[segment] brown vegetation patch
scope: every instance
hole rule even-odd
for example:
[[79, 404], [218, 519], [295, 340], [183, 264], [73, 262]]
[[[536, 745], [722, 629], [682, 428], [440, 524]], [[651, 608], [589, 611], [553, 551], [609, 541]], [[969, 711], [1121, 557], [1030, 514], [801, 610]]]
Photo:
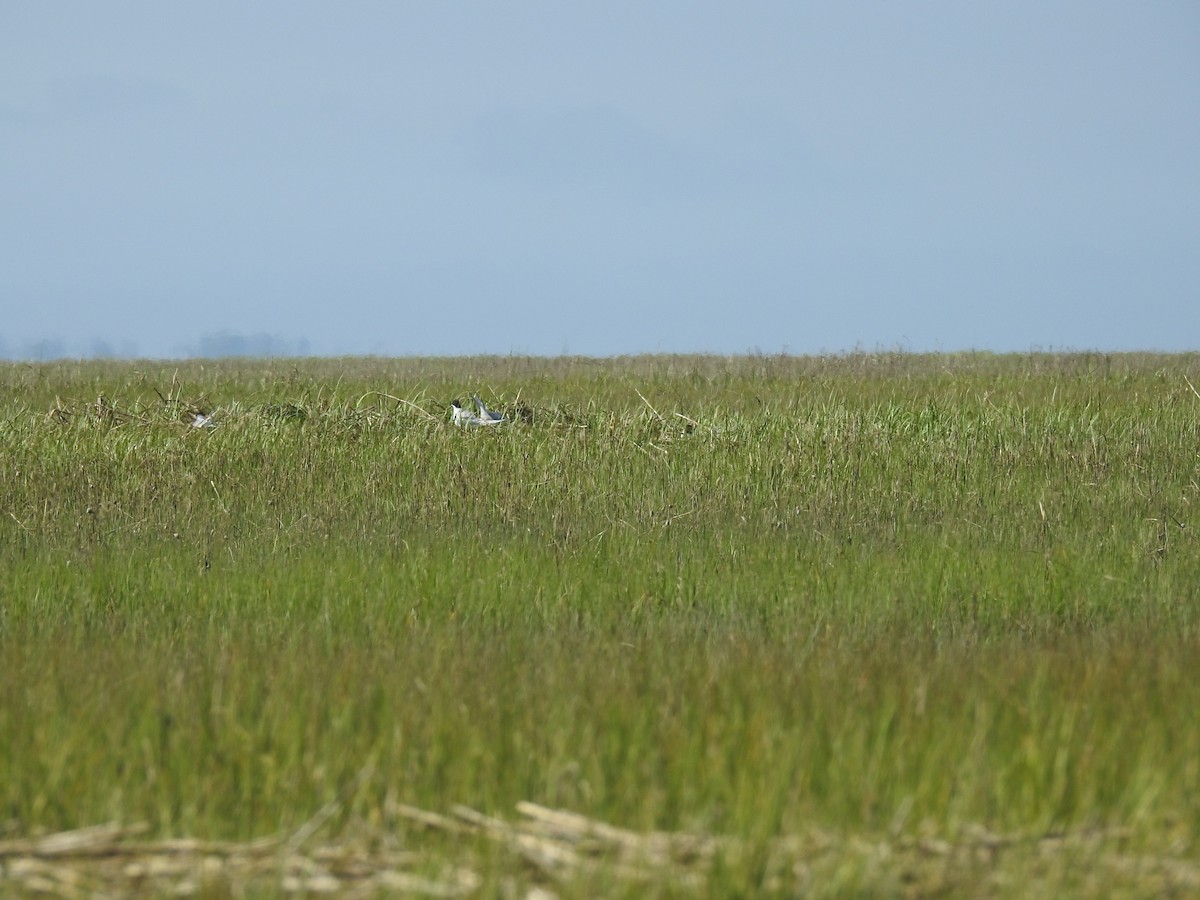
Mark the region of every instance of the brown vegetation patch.
[[[64, 897], [152, 895], [241, 895], [248, 891], [285, 894], [386, 895], [457, 897], [483, 893], [496, 863], [484, 859], [479, 840], [501, 847], [512, 863], [498, 886], [504, 895], [527, 897], [581, 896], [593, 892], [645, 895], [686, 892], [701, 897], [753, 878], [742, 886], [767, 893], [832, 895], [847, 889], [885, 890], [898, 896], [920, 897], [967, 892], [973, 896], [1011, 896], [1032, 890], [1038, 895], [1066, 887], [1076, 896], [1184, 895], [1200, 889], [1200, 865], [1180, 855], [1139, 855], [1121, 850], [1133, 835], [1123, 830], [1103, 829], [1041, 835], [997, 834], [975, 825], [952, 838], [893, 836], [879, 840], [815, 830], [805, 835], [774, 839], [763, 845], [727, 837], [671, 832], [634, 832], [574, 813], [522, 801], [512, 822], [457, 805], [447, 815], [400, 804], [393, 811], [397, 825], [406, 824], [411, 847], [399, 837], [405, 828], [372, 828], [359, 821], [336, 841], [311, 842], [323, 815], [293, 834], [237, 843], [191, 839], [141, 840], [146, 826], [101, 825], [32, 838], [0, 841], [0, 891]], [[451, 839], [434, 849], [418, 846], [429, 831]]]

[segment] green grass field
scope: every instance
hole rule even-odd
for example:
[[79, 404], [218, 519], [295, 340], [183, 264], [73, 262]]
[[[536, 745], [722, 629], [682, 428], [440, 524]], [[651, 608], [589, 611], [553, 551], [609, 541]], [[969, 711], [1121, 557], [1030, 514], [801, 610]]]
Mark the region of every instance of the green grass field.
[[[641, 357], [611, 360], [506, 358], [0, 365], [0, 893], [193, 890], [212, 896], [339, 890], [381, 895], [558, 896], [1136, 896], [1200, 891], [1200, 522], [1200, 356], [856, 354], [833, 357]], [[515, 421], [493, 430], [450, 427], [449, 402], [476, 391]], [[117, 822], [102, 849], [55, 850], [47, 835]], [[213, 413], [216, 429], [189, 427], [194, 409]]]

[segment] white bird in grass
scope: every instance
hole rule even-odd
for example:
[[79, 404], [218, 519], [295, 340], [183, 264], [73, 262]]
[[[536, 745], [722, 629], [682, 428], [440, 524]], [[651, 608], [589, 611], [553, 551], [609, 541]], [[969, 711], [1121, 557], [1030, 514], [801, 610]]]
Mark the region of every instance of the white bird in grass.
[[501, 413], [494, 411], [488, 409], [478, 395], [473, 395], [473, 399], [479, 409], [479, 418], [483, 424], [497, 424], [504, 421], [504, 417]]
[[473, 399], [480, 409], [480, 415], [475, 415], [463, 408], [459, 400], [455, 399], [452, 403], [451, 415], [453, 424], [459, 427], [472, 427], [497, 425], [506, 421], [500, 413], [488, 410], [478, 397], [474, 395]]
[[452, 422], [455, 426], [460, 427], [479, 424], [479, 420], [469, 412], [463, 408], [459, 400], [456, 399], [452, 401], [452, 407], [451, 412]]

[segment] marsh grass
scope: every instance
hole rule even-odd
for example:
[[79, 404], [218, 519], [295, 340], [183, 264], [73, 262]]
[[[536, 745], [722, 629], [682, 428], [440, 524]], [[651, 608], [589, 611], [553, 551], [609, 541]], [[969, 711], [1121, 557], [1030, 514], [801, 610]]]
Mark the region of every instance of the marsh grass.
[[[110, 821], [147, 823], [153, 835], [241, 841], [300, 828], [333, 797], [343, 797], [324, 829], [333, 838], [367, 826], [442, 859], [470, 858], [487, 894], [532, 878], [519, 858], [473, 839], [428, 833], [397, 810], [465, 805], [503, 819], [526, 800], [645, 832], [686, 832], [745, 842], [704, 870], [715, 892], [965, 890], [994, 875], [989, 892], [1018, 896], [1067, 884], [1099, 896], [1121, 882], [1095, 880], [1095, 859], [1135, 859], [1169, 888], [1195, 875], [1200, 778], [1196, 504], [1200, 499], [1200, 358], [1185, 356], [855, 354], [841, 357], [387, 360], [6, 366], [0, 370], [0, 735], [0, 818], [25, 835]], [[1119, 833], [1038, 866], [1005, 850], [989, 864], [911, 870], [860, 848], [958, 841], [973, 828], [1028, 837]], [[464, 432], [447, 424], [448, 402], [476, 390], [514, 421], [503, 428]], [[558, 876], [557, 891], [647, 892], [592, 871]], [[827, 849], [778, 862], [779, 840], [832, 834]], [[190, 428], [194, 411], [211, 412], [217, 428]], [[656, 892], [690, 891], [682, 877], [657, 883]]]

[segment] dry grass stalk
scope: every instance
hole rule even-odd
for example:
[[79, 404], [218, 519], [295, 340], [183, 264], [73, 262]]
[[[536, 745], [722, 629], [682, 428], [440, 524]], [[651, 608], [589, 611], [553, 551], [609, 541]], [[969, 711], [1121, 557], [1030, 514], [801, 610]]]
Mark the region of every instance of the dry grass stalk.
[[[456, 898], [477, 891], [484, 879], [460, 860], [473, 858], [474, 851], [463, 846], [454, 862], [404, 848], [390, 830], [357, 828], [334, 841], [303, 849], [330, 812], [325, 808], [294, 834], [237, 842], [176, 839], [138, 841], [145, 825], [122, 826], [111, 823], [34, 838], [0, 841], [0, 891], [79, 897], [169, 893], [187, 895], [213, 890], [271, 889], [298, 894], [372, 895], [378, 892]], [[822, 832], [772, 841], [765, 849], [767, 881], [778, 890], [816, 885], [846, 866], [905, 883], [912, 893], [968, 885], [1000, 887], [1014, 866], [1036, 880], [1038, 871], [1053, 879], [1063, 864], [1075, 859], [1087, 884], [1099, 891], [1110, 882], [1132, 890], [1189, 892], [1200, 889], [1200, 866], [1185, 858], [1112, 852], [1131, 837], [1124, 829], [1101, 829], [1044, 835], [997, 834], [979, 826], [965, 828], [951, 840], [932, 836], [871, 840]], [[452, 807], [450, 816], [399, 804], [393, 810], [401, 819], [457, 837], [480, 836], [504, 846], [544, 877], [567, 886], [612, 881], [702, 891], [708, 887], [719, 858], [728, 867], [756, 848], [731, 838], [678, 833], [630, 831], [577, 813], [521, 802], [515, 822], [493, 817], [465, 806]]]
[[270, 889], [272, 885], [283, 893], [338, 894], [400, 891], [417, 896], [458, 897], [476, 890], [481, 879], [468, 868], [439, 866], [444, 876], [439, 880], [408, 870], [430, 867], [426, 857], [396, 847], [396, 842], [378, 839], [319, 845], [304, 853], [299, 850], [315, 829], [303, 828], [290, 838], [275, 836], [244, 842], [223, 842], [181, 839], [146, 842], [126, 839], [147, 830], [143, 825], [124, 827], [106, 824], [29, 839], [0, 841], [0, 892], [38, 893], [61, 897], [124, 896], [143, 894], [193, 895], [213, 888]]

